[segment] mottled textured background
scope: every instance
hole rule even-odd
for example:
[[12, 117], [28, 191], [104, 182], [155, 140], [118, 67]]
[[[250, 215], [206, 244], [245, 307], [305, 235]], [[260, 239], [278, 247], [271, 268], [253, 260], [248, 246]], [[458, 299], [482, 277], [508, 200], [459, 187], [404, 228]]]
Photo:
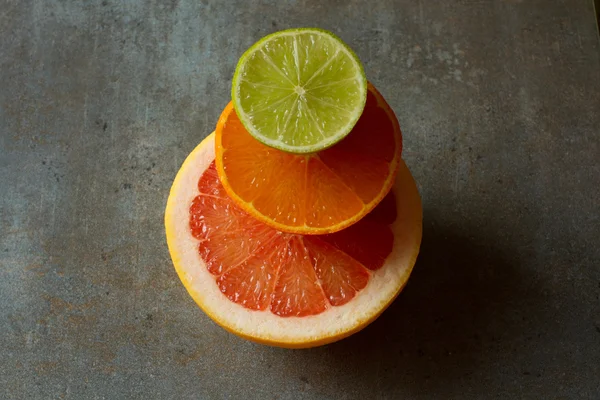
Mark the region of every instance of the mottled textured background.
[[[0, 399], [247, 399], [600, 399], [600, 48], [592, 0], [510, 0], [234, 1], [0, 0]], [[405, 135], [405, 159], [419, 183], [425, 211], [423, 247], [413, 277], [393, 306], [367, 330], [339, 343], [311, 350], [293, 351], [255, 345], [228, 334], [209, 320], [188, 297], [170, 262], [163, 231], [163, 211], [170, 184], [183, 159], [212, 128], [228, 99], [232, 74], [238, 57], [250, 44], [271, 31], [298, 26], [317, 26], [334, 31], [353, 47], [363, 61], [369, 77], [396, 111]]]

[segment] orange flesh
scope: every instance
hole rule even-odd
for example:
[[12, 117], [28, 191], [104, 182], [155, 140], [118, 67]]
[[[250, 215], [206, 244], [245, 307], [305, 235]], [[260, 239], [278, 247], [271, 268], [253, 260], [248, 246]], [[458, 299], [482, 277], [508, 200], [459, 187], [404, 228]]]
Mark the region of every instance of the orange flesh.
[[318, 314], [333, 306], [340, 306], [352, 300], [360, 290], [367, 286], [371, 271], [382, 267], [386, 258], [392, 251], [394, 238], [389, 226], [396, 218], [395, 201], [391, 192], [372, 213], [357, 223], [344, 230], [331, 234], [306, 236], [281, 232], [255, 219], [243, 211], [229, 198], [220, 182], [214, 161], [200, 178], [198, 186], [199, 194], [192, 202], [189, 222], [192, 235], [199, 240], [199, 253], [223, 294], [230, 300], [252, 310], [270, 310], [273, 314], [284, 317], [295, 316], [299, 317]]
[[254, 139], [244, 128], [230, 103], [223, 112], [216, 129], [217, 169], [227, 192], [239, 206], [259, 220], [275, 228], [286, 232], [306, 234], [320, 234], [334, 232], [350, 226], [372, 210], [390, 190], [398, 169], [402, 144], [400, 130], [394, 114], [380, 94], [369, 84], [366, 106], [357, 124], [346, 138], [332, 147], [314, 154], [302, 155], [287, 153], [267, 146]]

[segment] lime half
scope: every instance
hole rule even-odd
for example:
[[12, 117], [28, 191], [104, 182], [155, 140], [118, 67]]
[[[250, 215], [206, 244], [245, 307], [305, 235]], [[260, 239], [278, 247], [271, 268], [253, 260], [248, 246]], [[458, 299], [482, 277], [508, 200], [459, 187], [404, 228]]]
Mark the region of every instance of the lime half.
[[367, 81], [363, 68], [355, 53], [336, 36], [324, 30], [311, 28], [304, 28], [280, 31], [264, 37], [245, 52], [239, 61], [232, 81], [232, 98], [235, 110], [242, 123], [252, 136], [266, 145], [285, 151], [296, 153], [316, 152], [332, 145], [344, 138], [353, 128], [361, 114], [366, 103]]

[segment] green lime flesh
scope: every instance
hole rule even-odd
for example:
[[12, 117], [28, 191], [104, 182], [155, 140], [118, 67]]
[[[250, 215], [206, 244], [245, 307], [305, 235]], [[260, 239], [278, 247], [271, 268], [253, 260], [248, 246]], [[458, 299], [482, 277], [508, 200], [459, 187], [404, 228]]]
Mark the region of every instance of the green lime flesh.
[[367, 82], [363, 68], [356, 55], [339, 38], [327, 31], [311, 28], [280, 31], [267, 36], [252, 46], [240, 59], [233, 78], [232, 97], [235, 110], [242, 123], [252, 136], [266, 145], [285, 151], [296, 153], [316, 152], [337, 143], [351, 131], [364, 109], [367, 91]]

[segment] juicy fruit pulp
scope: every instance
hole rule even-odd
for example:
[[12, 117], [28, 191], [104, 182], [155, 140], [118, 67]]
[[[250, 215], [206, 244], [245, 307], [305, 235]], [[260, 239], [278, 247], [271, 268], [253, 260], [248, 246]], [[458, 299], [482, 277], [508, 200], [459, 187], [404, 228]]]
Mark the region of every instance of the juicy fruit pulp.
[[217, 125], [216, 136], [216, 161], [220, 179], [228, 193], [239, 206], [255, 218], [281, 231], [303, 234], [324, 234], [341, 230], [357, 222], [375, 207], [389, 191], [398, 170], [402, 145], [400, 130], [395, 116], [383, 98], [373, 86], [369, 84], [367, 101], [362, 115], [352, 131], [346, 138], [332, 147], [314, 154], [304, 155], [293, 154], [271, 148], [254, 139], [243, 126], [231, 104], [224, 110]]
[[333, 145], [348, 134], [360, 116], [365, 104], [367, 82], [362, 66], [354, 53], [338, 38], [329, 32], [317, 29], [293, 29], [274, 33], [264, 38], [249, 49], [240, 59], [232, 83], [232, 97], [234, 106], [244, 127], [258, 140], [272, 147], [289, 152], [301, 153], [314, 152]]
[[272, 228], [253, 218], [237, 207], [228, 196], [220, 182], [213, 162], [200, 178], [198, 185], [199, 192], [190, 208], [190, 228], [193, 236], [200, 241], [198, 250], [210, 273], [216, 276], [216, 283], [223, 294], [232, 301], [252, 310], [270, 310], [273, 314], [284, 317], [294, 316], [299, 317], [318, 314], [333, 306], [340, 306], [349, 302], [368, 283], [371, 272], [380, 268], [393, 248], [393, 235], [388, 225], [394, 222], [396, 215], [395, 201], [391, 192], [378, 209], [348, 229], [333, 234], [320, 236], [306, 236], [283, 233]]

